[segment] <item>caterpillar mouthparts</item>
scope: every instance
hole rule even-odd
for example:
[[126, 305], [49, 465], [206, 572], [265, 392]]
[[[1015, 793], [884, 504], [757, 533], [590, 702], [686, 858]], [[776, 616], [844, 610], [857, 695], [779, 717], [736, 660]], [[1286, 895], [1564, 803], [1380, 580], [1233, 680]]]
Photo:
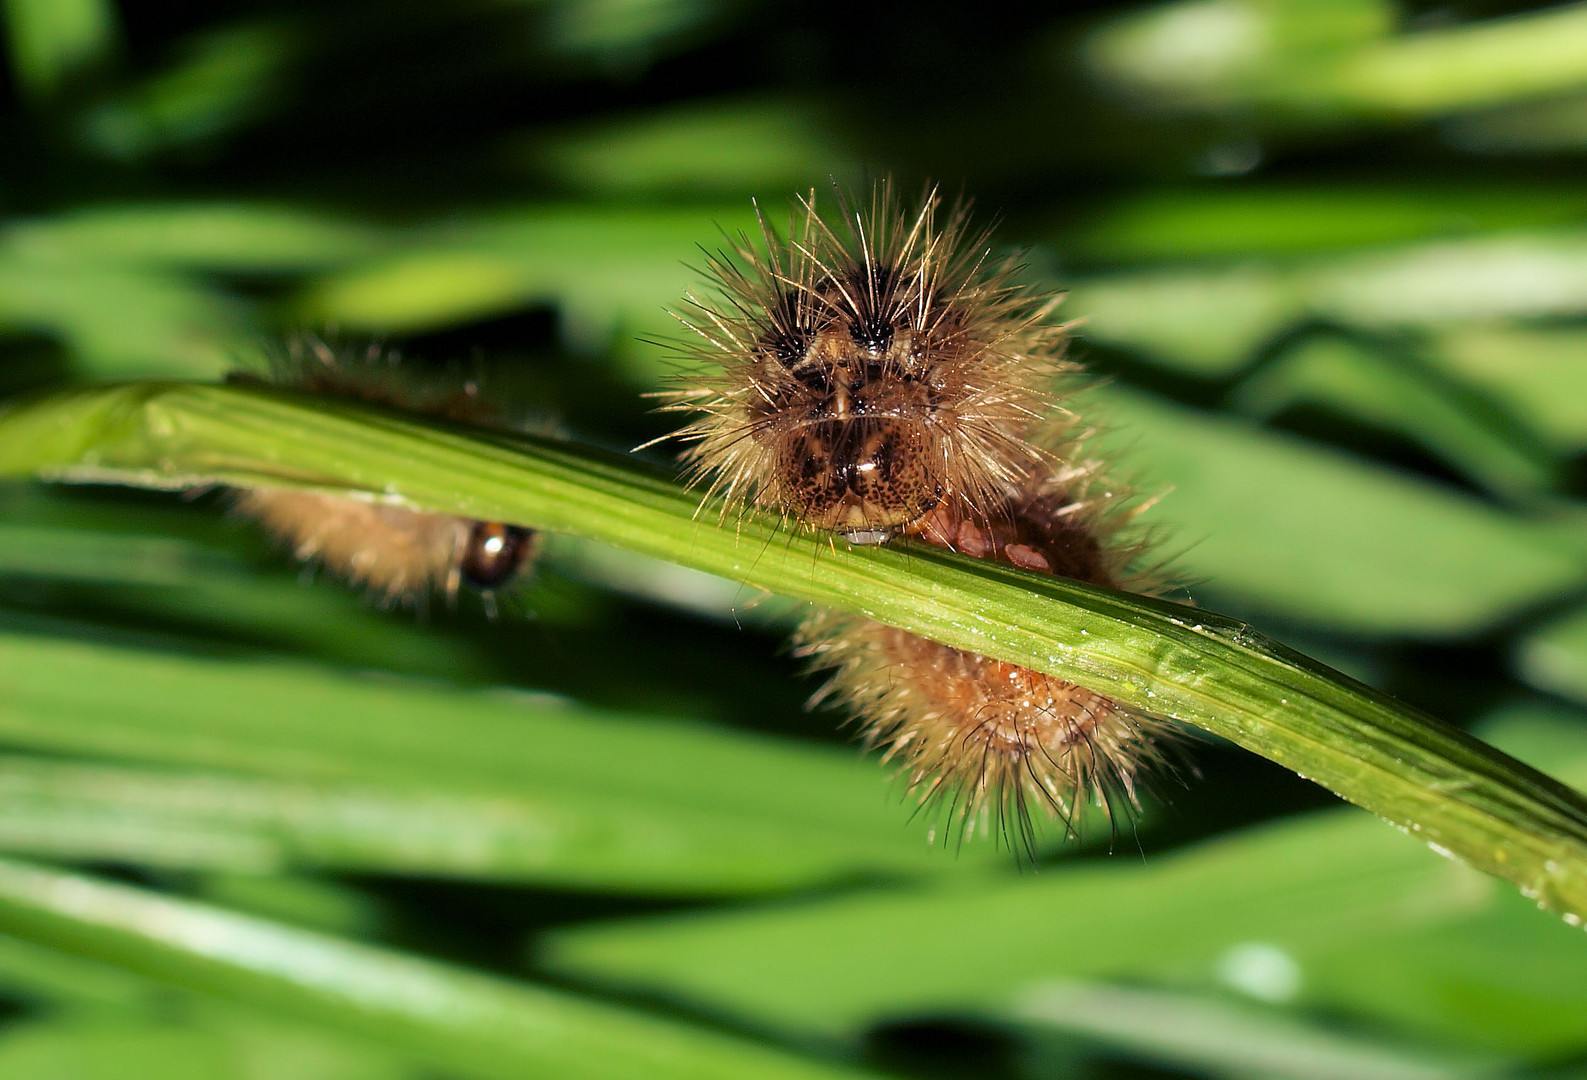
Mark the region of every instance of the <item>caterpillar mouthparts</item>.
[[[797, 200], [785, 234], [762, 221], [759, 243], [742, 236], [706, 264], [716, 295], [686, 298], [677, 317], [695, 336], [682, 346], [695, 371], [663, 408], [699, 414], [678, 432], [688, 477], [727, 501], [770, 507], [798, 526], [835, 533], [854, 544], [884, 543], [903, 536], [971, 556], [1114, 588], [1130, 585], [1139, 545], [1118, 540], [1132, 511], [1100, 481], [1100, 464], [1081, 460], [1077, 419], [1052, 396], [1075, 365], [1063, 359], [1068, 327], [1047, 321], [1059, 298], [1034, 295], [1016, 283], [1018, 263], [990, 257], [986, 231], [971, 232], [962, 202], [943, 214], [935, 189], [908, 211], [883, 180], [862, 208], [840, 190], [833, 220], [818, 211], [813, 193]], [[1036, 807], [1076, 833], [1082, 806], [1136, 809], [1140, 769], [1164, 761], [1168, 725], [1072, 682], [947, 646], [858, 616], [818, 611], [795, 634], [795, 653], [833, 674], [811, 702], [835, 701], [851, 709], [868, 744], [896, 763], [922, 804], [944, 806], [961, 835], [990, 830], [1034, 853]]]
[[[267, 486], [238, 489], [233, 503], [237, 514], [255, 520], [304, 563], [318, 563], [352, 584], [367, 588], [385, 603], [418, 605], [437, 591], [452, 599], [464, 584], [480, 593], [488, 611], [494, 612], [494, 594], [516, 580], [533, 560], [534, 531], [512, 525], [385, 505], [340, 495]], [[398, 355], [373, 346], [360, 351], [337, 350], [315, 336], [299, 335], [287, 340], [284, 351], [272, 354], [271, 381], [277, 385], [498, 429], [505, 426], [495, 408], [482, 399], [477, 381], [424, 379], [404, 365]]]

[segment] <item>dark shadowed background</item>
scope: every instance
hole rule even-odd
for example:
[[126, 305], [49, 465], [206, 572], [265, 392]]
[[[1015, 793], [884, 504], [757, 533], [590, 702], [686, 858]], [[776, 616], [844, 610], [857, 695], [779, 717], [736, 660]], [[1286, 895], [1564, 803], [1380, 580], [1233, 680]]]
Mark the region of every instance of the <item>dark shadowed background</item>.
[[[965, 195], [1081, 324], [1075, 355], [1107, 380], [1087, 397], [1123, 477], [1160, 500], [1149, 514], [1191, 597], [1487, 738], [1569, 782], [1587, 781], [1587, 4], [1252, 0], [1135, 4], [773, 3], [750, 0], [340, 0], [294, 3], [5, 0], [0, 140], [0, 393], [144, 377], [211, 379], [255, 361], [270, 338], [302, 328], [385, 342], [422, 362], [481, 364], [496, 389], [576, 437], [625, 450], [670, 429], [643, 398], [667, 373], [668, 305], [699, 280], [702, 252], [799, 192], [884, 175]], [[1165, 784], [1134, 823], [1049, 848], [1034, 871], [986, 842], [945, 852], [832, 714], [802, 708], [814, 685], [779, 648], [798, 611], [721, 581], [581, 542], [552, 539], [539, 572], [491, 622], [474, 599], [392, 612], [293, 566], [216, 498], [0, 484], [0, 854], [74, 868], [176, 901], [161, 923], [182, 931], [221, 909], [258, 915], [234, 940], [297, 926], [332, 936], [321, 952], [280, 954], [287, 983], [371, 977], [336, 942], [445, 961], [423, 1038], [354, 1020], [356, 1001], [195, 985], [176, 964], [97, 949], [68, 923], [0, 941], [0, 1075], [58, 1080], [409, 1080], [517, 1076], [490, 1040], [515, 1023], [552, 1025], [527, 998], [498, 1015], [460, 991], [472, 969], [611, 1007], [573, 1024], [601, 1052], [646, 1043], [645, 1015], [769, 1045], [802, 1074], [950, 1078], [1421, 1078], [1587, 1076], [1587, 940], [1504, 884], [1463, 869], [1270, 763], [1204, 740], [1191, 753], [1201, 778]], [[609, 1075], [595, 1050], [539, 1075]], [[717, 1075], [683, 1049], [653, 1076]]]

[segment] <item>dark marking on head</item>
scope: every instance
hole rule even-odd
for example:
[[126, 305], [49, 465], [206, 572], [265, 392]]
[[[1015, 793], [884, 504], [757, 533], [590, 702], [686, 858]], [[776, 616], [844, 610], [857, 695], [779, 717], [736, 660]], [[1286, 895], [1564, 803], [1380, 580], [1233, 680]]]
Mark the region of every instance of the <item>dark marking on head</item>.
[[829, 370], [817, 363], [807, 363], [792, 370], [793, 378], [797, 381], [806, 389], [815, 393], [824, 394], [831, 393], [832, 383]]
[[832, 420], [812, 424], [786, 447], [779, 474], [787, 502], [798, 507], [803, 518], [819, 526], [848, 533], [870, 535], [911, 523], [928, 513], [941, 500], [944, 484], [931, 467], [939, 459], [932, 451], [932, 436], [917, 424], [894, 420]]
[[769, 310], [769, 325], [760, 340], [761, 347], [776, 361], [787, 368], [796, 365], [805, 357], [818, 328], [811, 294], [805, 290], [785, 289], [779, 295], [774, 307]]

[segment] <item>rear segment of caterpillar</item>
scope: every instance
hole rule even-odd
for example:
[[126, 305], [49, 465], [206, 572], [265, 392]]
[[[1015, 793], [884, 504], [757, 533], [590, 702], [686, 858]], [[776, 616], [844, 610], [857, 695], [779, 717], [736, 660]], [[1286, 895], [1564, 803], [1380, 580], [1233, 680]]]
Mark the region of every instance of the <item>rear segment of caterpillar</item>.
[[[678, 435], [690, 443], [685, 466], [715, 494], [772, 508], [799, 526], [835, 532], [854, 543], [880, 543], [902, 535], [975, 557], [1109, 587], [1141, 587], [1129, 568], [1139, 552], [1119, 537], [1129, 515], [1103, 483], [1096, 462], [1080, 462], [1074, 415], [1058, 407], [1066, 329], [1047, 320], [1058, 299], [1035, 296], [1015, 283], [1018, 264], [990, 256], [986, 233], [969, 233], [964, 206], [943, 214], [935, 191], [908, 211], [884, 181], [864, 208], [840, 193], [833, 219], [818, 212], [813, 196], [798, 200], [786, 237], [764, 223], [760, 247], [745, 238], [709, 263], [717, 296], [688, 299], [680, 318], [698, 338], [685, 348], [695, 366], [710, 364], [717, 372], [689, 379], [665, 407], [699, 413]], [[897, 763], [921, 802], [945, 808], [961, 834], [993, 830], [1029, 851], [1035, 846], [1037, 814], [1055, 816], [1073, 833], [1083, 807], [1095, 801], [1110, 809], [1138, 806], [1137, 774], [1163, 757], [1167, 726], [1074, 683], [950, 647], [857, 616], [817, 611], [797, 633], [796, 652], [833, 675], [816, 697], [851, 708], [869, 744]]]
[[532, 531], [512, 526], [365, 502], [339, 496], [281, 488], [261, 487], [240, 491], [234, 505], [239, 514], [253, 519], [284, 543], [298, 561], [323, 565], [353, 585], [367, 588], [391, 604], [440, 592], [453, 597], [463, 584], [485, 593], [505, 586], [522, 570], [532, 551]]
[[[239, 490], [235, 502], [236, 512], [254, 520], [283, 543], [299, 561], [321, 565], [350, 583], [368, 589], [384, 603], [419, 605], [438, 591], [451, 600], [464, 584], [480, 592], [492, 611], [494, 593], [520, 576], [532, 557], [534, 533], [516, 526], [409, 509], [339, 495], [265, 486]], [[477, 381], [422, 379], [395, 354], [373, 347], [359, 351], [337, 350], [315, 337], [293, 337], [273, 359], [272, 381], [277, 385], [490, 428], [506, 427], [496, 409], [482, 399]]]
[[[1067, 835], [1078, 835], [1086, 806], [1098, 803], [1110, 816], [1139, 808], [1138, 773], [1163, 763], [1172, 737], [1166, 724], [1067, 680], [947, 646], [859, 616], [818, 610], [797, 631], [796, 653], [833, 674], [815, 699], [845, 704], [862, 726], [865, 742], [897, 766], [924, 807], [943, 812], [948, 828], [963, 836], [992, 832], [1028, 854], [1035, 851], [1039, 839], [1038, 816], [1058, 819]], [[1113, 588], [1134, 584], [1128, 568], [1139, 552], [1118, 537], [1131, 511], [1116, 511], [1118, 497], [1095, 484], [1092, 469], [1060, 470], [1010, 495], [1006, 516], [989, 524], [939, 510], [909, 532], [925, 542], [970, 556]]]

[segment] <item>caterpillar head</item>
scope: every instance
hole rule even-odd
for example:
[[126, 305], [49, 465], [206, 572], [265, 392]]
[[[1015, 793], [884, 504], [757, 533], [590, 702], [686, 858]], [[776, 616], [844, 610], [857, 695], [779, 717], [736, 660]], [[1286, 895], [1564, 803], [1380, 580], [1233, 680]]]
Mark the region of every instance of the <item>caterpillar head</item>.
[[1059, 370], [1064, 329], [1044, 322], [1048, 310], [1010, 282], [1017, 267], [1006, 261], [988, 266], [984, 235], [967, 240], [962, 207], [937, 224], [938, 196], [929, 191], [917, 211], [906, 212], [885, 183], [878, 185], [868, 210], [858, 211], [840, 195], [836, 224], [819, 215], [812, 198], [800, 199], [786, 239], [763, 221], [760, 247], [742, 237], [733, 254], [711, 259], [718, 300], [689, 299], [682, 320], [700, 339], [687, 348], [692, 360], [710, 362], [722, 373], [693, 380], [670, 406], [704, 413], [679, 434], [695, 444], [685, 457], [692, 472], [718, 493], [768, 506], [811, 528], [834, 531], [857, 543], [882, 542], [949, 502], [968, 512], [992, 512], [1043, 460], [1023, 434], [1051, 407], [1044, 393]]

